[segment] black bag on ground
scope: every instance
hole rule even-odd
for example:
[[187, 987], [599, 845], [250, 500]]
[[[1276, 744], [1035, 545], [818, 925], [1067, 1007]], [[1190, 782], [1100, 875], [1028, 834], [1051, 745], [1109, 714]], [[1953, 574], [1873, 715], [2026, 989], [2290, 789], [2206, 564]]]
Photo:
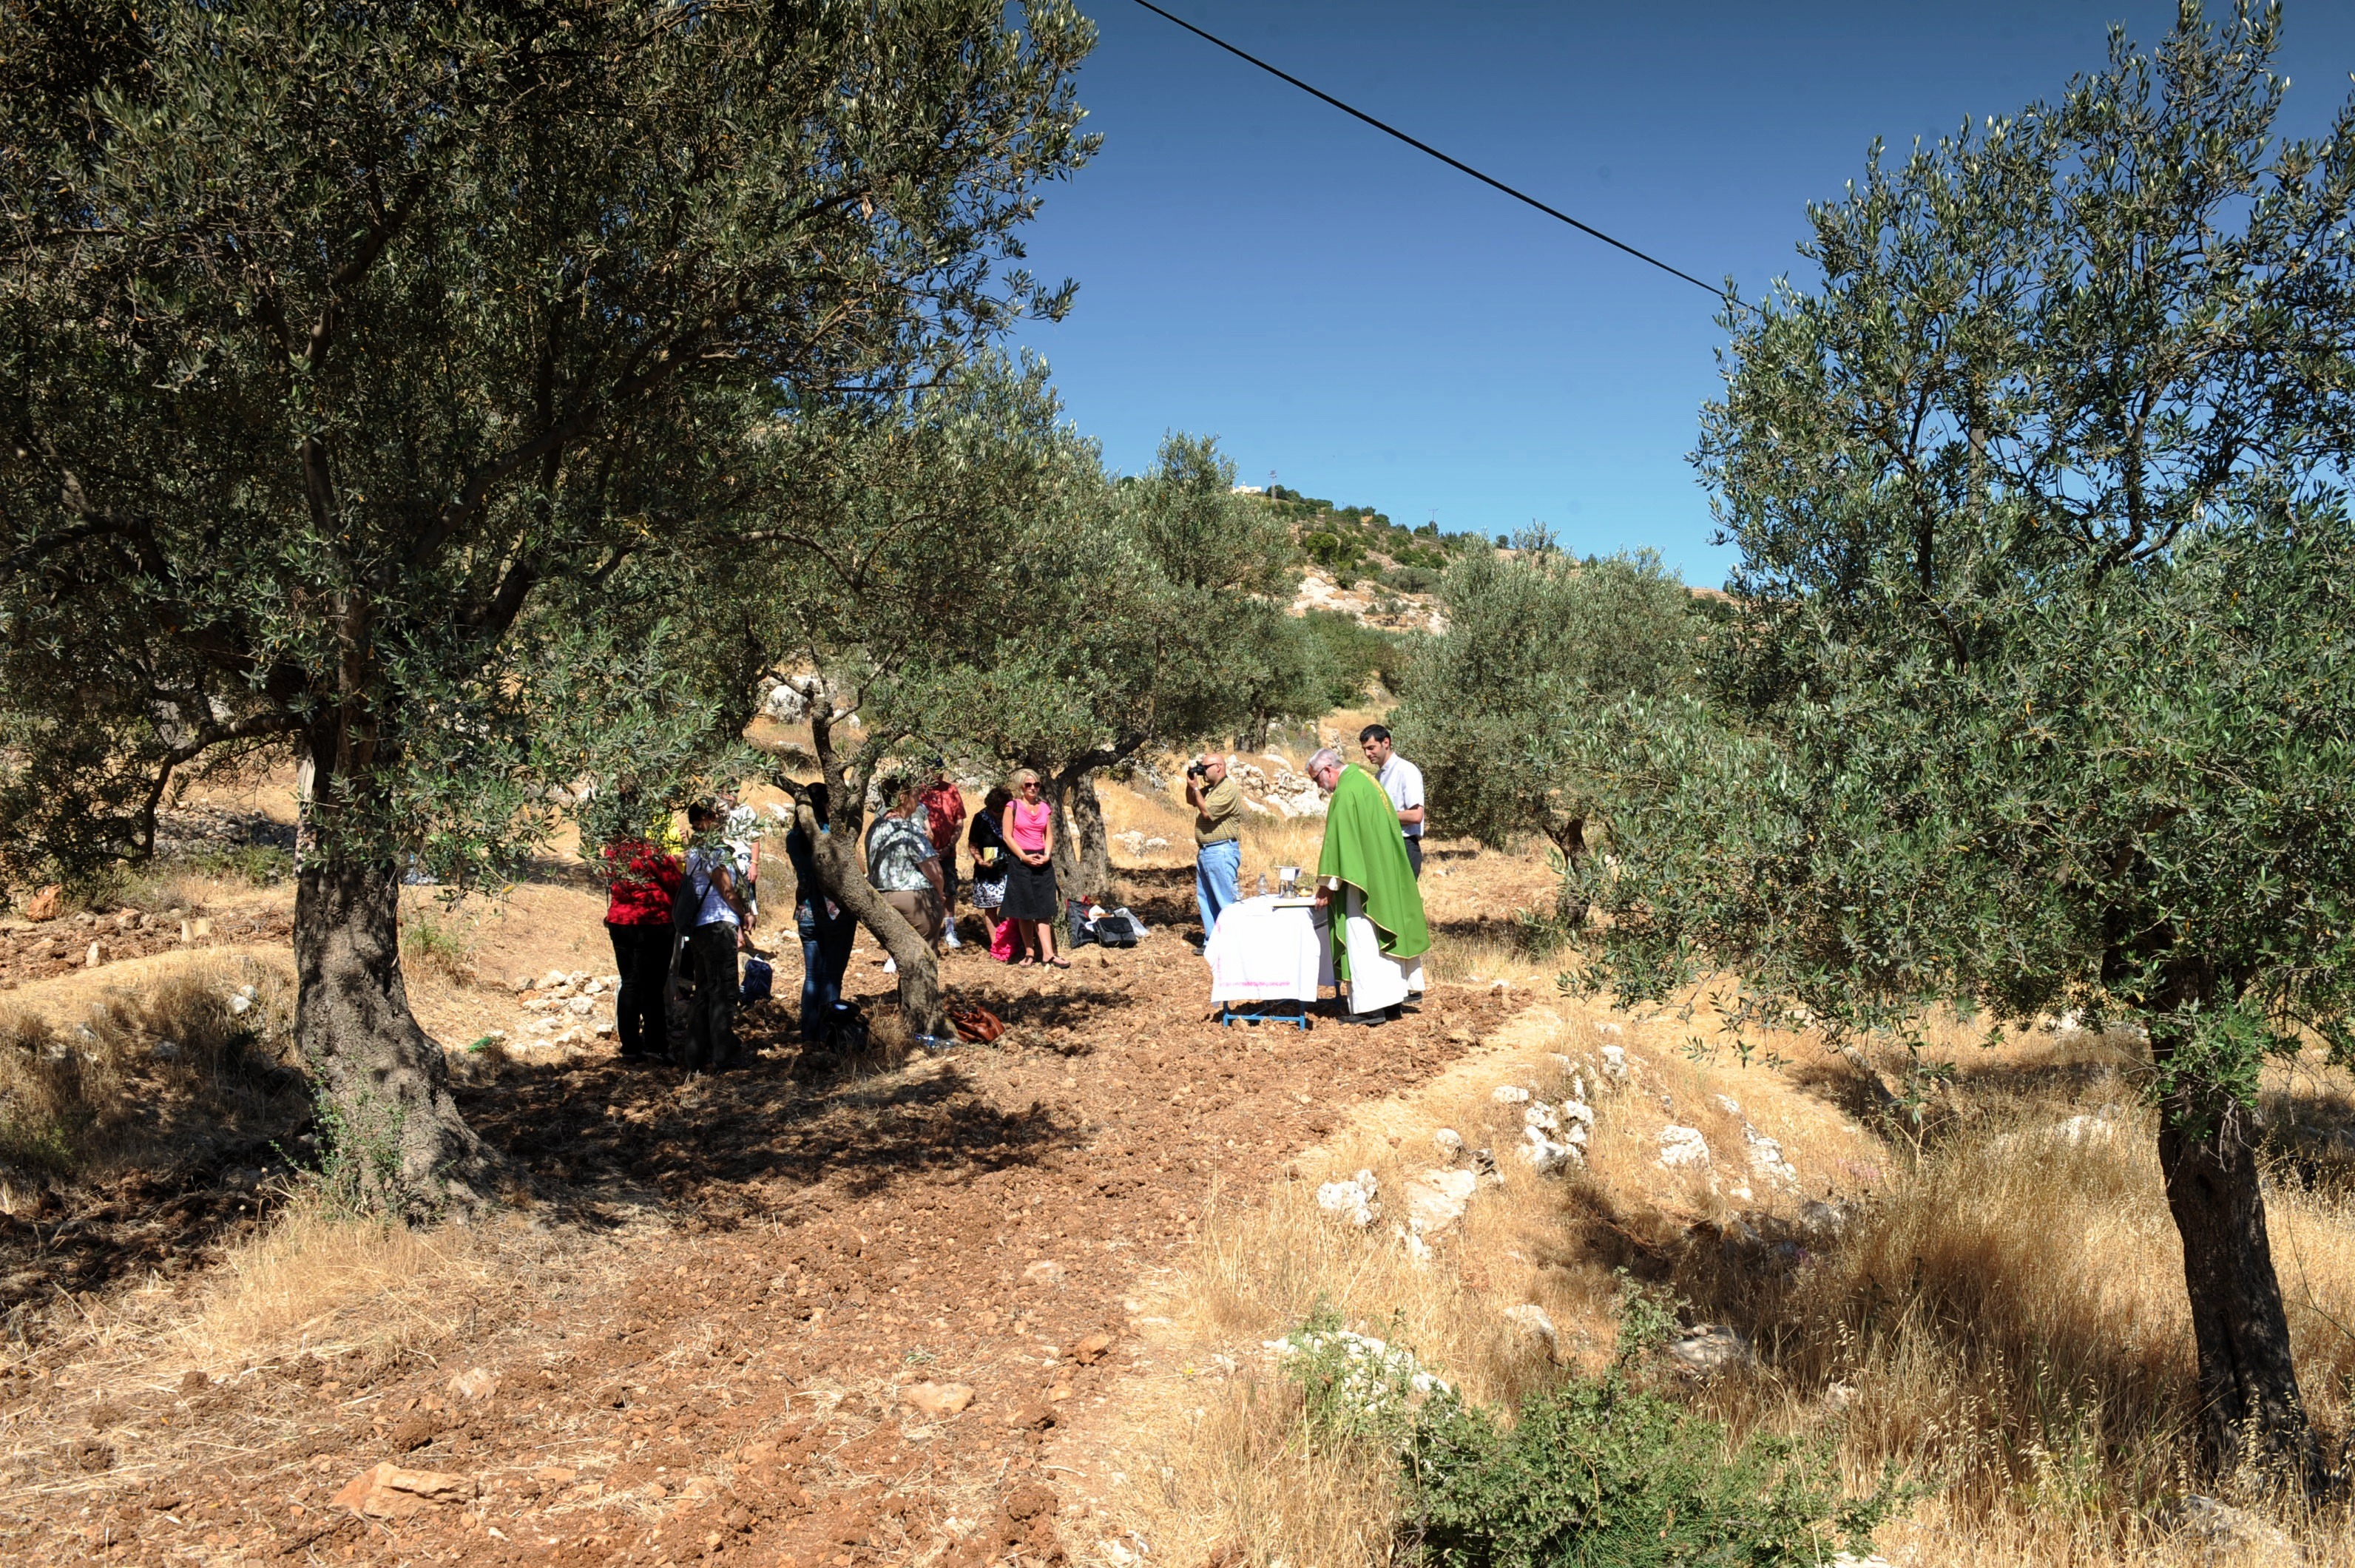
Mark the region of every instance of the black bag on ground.
[[838, 1002], [834, 1004], [816, 1029], [814, 1049], [834, 1055], [851, 1056], [862, 1054], [868, 1050], [869, 1040], [868, 1026], [861, 1011], [853, 1003]]

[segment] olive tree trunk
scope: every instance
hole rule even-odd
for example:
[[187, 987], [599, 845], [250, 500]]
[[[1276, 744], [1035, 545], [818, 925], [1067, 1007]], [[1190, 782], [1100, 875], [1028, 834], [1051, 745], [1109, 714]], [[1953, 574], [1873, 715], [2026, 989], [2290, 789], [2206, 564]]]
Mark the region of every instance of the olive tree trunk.
[[911, 1033], [942, 1036], [947, 1032], [937, 961], [932, 947], [868, 880], [852, 848], [852, 835], [846, 835], [838, 826], [832, 833], [817, 834], [807, 806], [801, 807], [803, 830], [812, 837], [814, 859], [828, 895], [874, 935], [896, 963], [899, 1001]]
[[443, 1051], [417, 1024], [409, 1007], [400, 960], [399, 869], [393, 862], [318, 858], [307, 859], [298, 874], [293, 936], [298, 985], [294, 1033], [319, 1086], [331, 1176], [368, 1206], [415, 1217], [476, 1209], [490, 1200], [507, 1167], [467, 1125], [450, 1092]]
[[[813, 859], [826, 894], [873, 934], [895, 962], [899, 998], [908, 1027], [913, 1034], [944, 1036], [948, 1033], [937, 960], [931, 946], [868, 881], [855, 847], [863, 836], [865, 795], [870, 769], [867, 765], [847, 768], [833, 744], [833, 729], [846, 715], [835, 711], [829, 696], [814, 697], [810, 716], [813, 743], [830, 795], [830, 831], [821, 834], [807, 797], [796, 792], [796, 820], [813, 846]], [[871, 741], [861, 752], [863, 757], [879, 750]], [[790, 781], [779, 778], [779, 786], [790, 788]]]
[[1113, 870], [1102, 806], [1095, 786], [1095, 766], [1092, 763], [1052, 775], [1059, 816], [1052, 860], [1058, 882], [1065, 897], [1099, 898], [1110, 892]]
[[[2222, 1471], [2252, 1465], [2311, 1488], [2322, 1481], [2319, 1454], [2305, 1409], [2293, 1360], [2285, 1306], [2272, 1256], [2251, 1114], [2222, 1088], [2193, 1084], [2164, 1098], [2157, 1147], [2169, 1205], [2180, 1238], [2196, 1354], [2201, 1456]], [[2154, 1033], [2155, 1052], [2164, 1061], [2169, 1045]]]

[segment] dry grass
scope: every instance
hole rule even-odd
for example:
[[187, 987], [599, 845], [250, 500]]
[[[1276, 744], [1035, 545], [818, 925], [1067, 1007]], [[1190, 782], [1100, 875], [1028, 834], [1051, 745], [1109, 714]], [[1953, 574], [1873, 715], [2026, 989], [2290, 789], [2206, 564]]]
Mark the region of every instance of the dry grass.
[[[27, 1010], [0, 1014], [0, 1182], [81, 1173], [120, 1165], [167, 1166], [224, 1138], [249, 1138], [299, 1119], [305, 1103], [301, 1077], [290, 1057], [293, 978], [284, 962], [208, 955], [150, 970], [138, 988], [109, 987], [73, 1021], [59, 1024]], [[234, 994], [250, 987], [251, 1006], [236, 1011]]]
[[[1780, 1040], [1785, 1061], [1695, 1060], [1680, 1050], [1696, 1026], [1562, 1007], [1528, 1014], [1518, 1039], [1298, 1161], [1295, 1179], [1213, 1211], [1196, 1257], [1171, 1288], [1167, 1356], [1193, 1373], [1138, 1388], [1118, 1519], [1178, 1562], [1239, 1543], [1250, 1563], [1388, 1563], [1401, 1502], [1391, 1459], [1313, 1440], [1293, 1395], [1260, 1349], [1328, 1301], [1352, 1324], [1409, 1346], [1473, 1398], [1504, 1409], [1549, 1381], [1595, 1368], [1611, 1350], [1613, 1270], [1622, 1266], [1683, 1296], [1689, 1320], [1730, 1322], [1754, 1337], [1760, 1368], [1689, 1392], [1694, 1403], [1732, 1428], [1824, 1436], [1859, 1489], [1892, 1463], [1923, 1490], [1881, 1541], [1897, 1563], [2124, 1564], [2288, 1561], [2261, 1546], [2222, 1555], [2164, 1525], [2169, 1500], [2198, 1484], [2185, 1467], [2193, 1378], [2179, 1248], [2164, 1201], [2131, 1041], [2033, 1034], [1966, 1057], [1913, 1146], [1889, 1147], [1836, 1107], [1853, 1087], [1850, 1070]], [[2268, 1211], [2305, 1390], [2326, 1434], [2355, 1421], [2355, 1200], [2343, 1181], [2350, 1100], [2344, 1082], [2275, 1073], [2273, 1119], [2304, 1142], [2280, 1149]], [[1508, 1156], [1502, 1190], [1484, 1189], [1429, 1265], [1416, 1265], [1391, 1230], [1403, 1178], [1433, 1164], [1430, 1131], [1444, 1124], [1505, 1155], [1518, 1116], [1484, 1093], [1498, 1081], [1558, 1090], [1563, 1053], [1586, 1076], [1601, 1043], [1627, 1047], [1636, 1076], [1594, 1098], [1599, 1118], [1587, 1172], [1566, 1182], [1540, 1181]], [[1340, 1226], [1316, 1209], [1316, 1181], [1371, 1168], [1392, 1211], [1369, 1234]], [[2310, 1562], [2355, 1564], [2355, 1518], [2339, 1503], [2286, 1520]], [[1659, 1129], [1668, 1122], [1700, 1129], [1716, 1157], [1707, 1172], [1659, 1166]], [[1502, 1308], [1525, 1300], [1541, 1306], [1559, 1330], [1559, 1365], [1504, 1328]], [[1776, 1138], [1796, 1178], [1786, 1185], [1745, 1167], [1745, 1126]], [[1806, 1205], [1829, 1196], [1848, 1215], [1836, 1234]]]
[[421, 1349], [459, 1332], [475, 1312], [474, 1292], [496, 1282], [494, 1253], [480, 1232], [452, 1224], [422, 1231], [341, 1212], [313, 1190], [304, 1189], [282, 1207], [264, 1233], [229, 1253], [190, 1313], [162, 1335], [170, 1364], [218, 1372], [278, 1355], [327, 1348]]

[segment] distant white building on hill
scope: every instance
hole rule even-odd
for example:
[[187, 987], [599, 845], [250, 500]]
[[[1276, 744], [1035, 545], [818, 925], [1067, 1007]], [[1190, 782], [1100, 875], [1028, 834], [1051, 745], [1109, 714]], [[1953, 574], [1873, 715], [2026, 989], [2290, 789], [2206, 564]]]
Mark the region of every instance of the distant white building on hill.
[[1266, 487], [1259, 485], [1238, 485], [1231, 487], [1233, 493], [1246, 495], [1263, 495]]

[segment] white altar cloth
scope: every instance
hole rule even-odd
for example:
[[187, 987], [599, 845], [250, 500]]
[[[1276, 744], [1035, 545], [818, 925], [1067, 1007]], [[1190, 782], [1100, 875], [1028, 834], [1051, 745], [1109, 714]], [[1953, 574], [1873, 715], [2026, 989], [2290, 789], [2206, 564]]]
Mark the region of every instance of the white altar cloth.
[[1333, 983], [1319, 912], [1302, 902], [1281, 905], [1274, 895], [1266, 895], [1238, 901], [1222, 912], [1203, 955], [1211, 970], [1213, 1003], [1283, 1000], [1316, 1001], [1320, 984]]

